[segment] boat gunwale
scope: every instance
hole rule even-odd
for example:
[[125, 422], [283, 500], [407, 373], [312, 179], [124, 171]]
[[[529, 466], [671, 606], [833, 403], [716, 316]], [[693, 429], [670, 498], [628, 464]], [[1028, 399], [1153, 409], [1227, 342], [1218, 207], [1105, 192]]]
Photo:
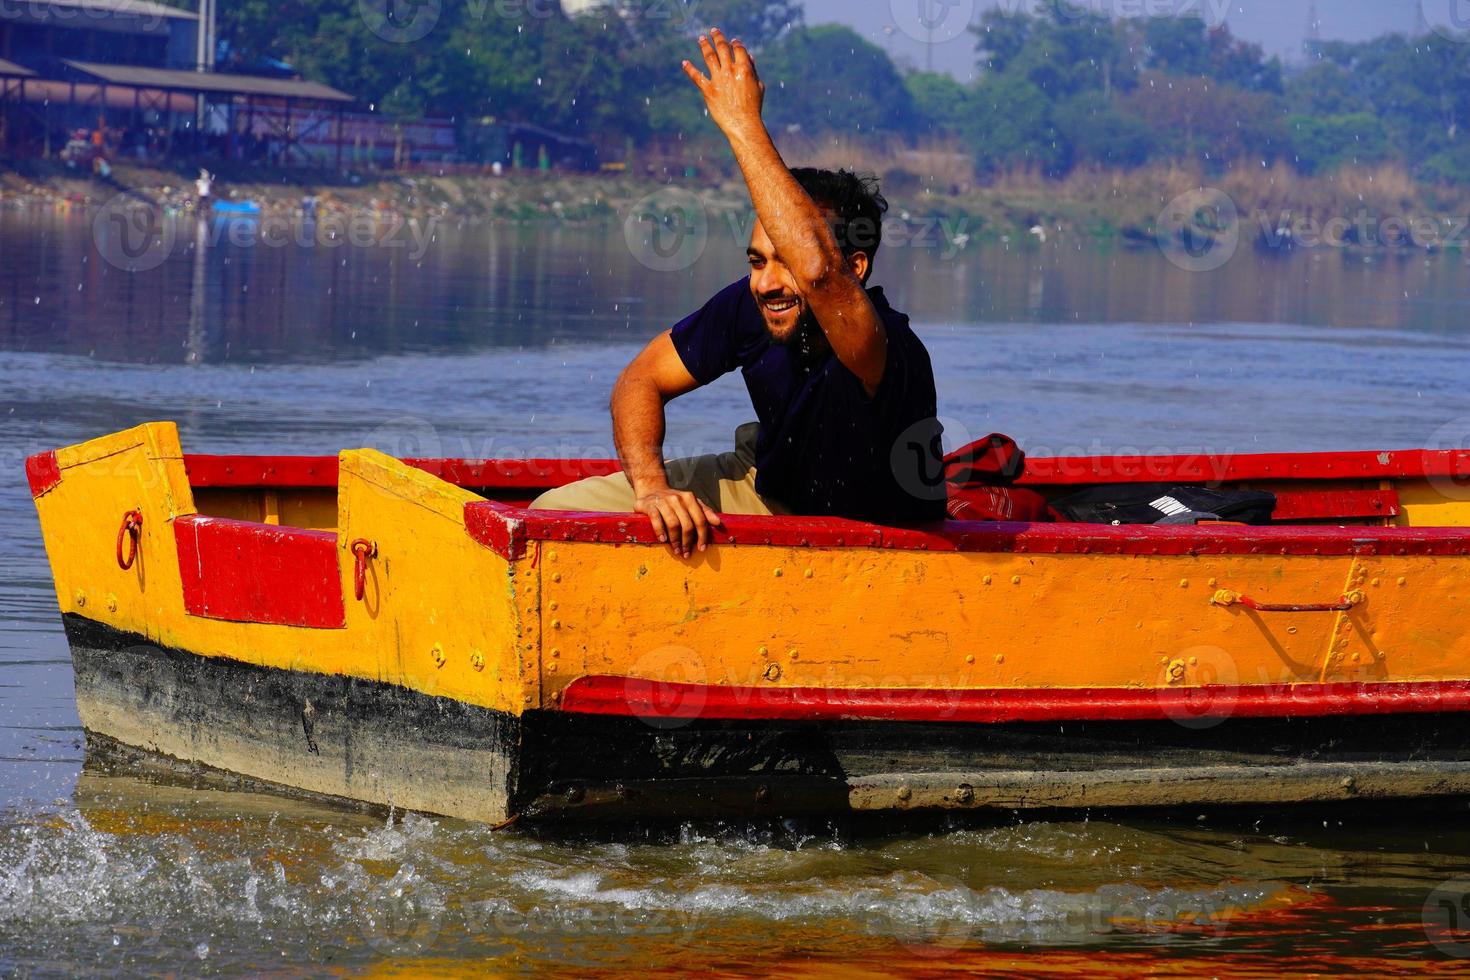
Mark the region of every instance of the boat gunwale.
[[[889, 527], [836, 518], [757, 517], [726, 515], [711, 539], [715, 545], [761, 545], [823, 549], [868, 548], [938, 552], [1013, 553], [1044, 555], [1117, 555], [1194, 556], [1217, 555], [1302, 556], [1399, 555], [1470, 556], [1470, 527], [1447, 527], [1110, 525], [949, 521], [921, 527]], [[511, 561], [524, 556], [530, 542], [576, 542], [664, 546], [648, 521], [623, 514], [540, 511], [493, 501], [466, 504], [466, 526], [471, 536]]]
[[[877, 548], [914, 551], [1072, 555], [1206, 556], [1211, 555], [1310, 556], [1387, 555], [1461, 556], [1470, 554], [1470, 528], [1459, 526], [1280, 525], [1274, 526], [1174, 526], [948, 521], [919, 526], [893, 527], [833, 517], [762, 517], [727, 515], [713, 540], [717, 544], [837, 549]], [[1385, 452], [1266, 454], [1223, 456], [1044, 457], [1027, 461], [1037, 485], [1081, 485], [1104, 480], [1151, 482], [1176, 476], [1183, 481], [1224, 483], [1269, 477], [1276, 480], [1442, 479], [1470, 485], [1470, 450], [1404, 450]], [[524, 557], [531, 542], [579, 542], [664, 546], [648, 522], [626, 514], [542, 511], [494, 500], [467, 502], [463, 514], [469, 536], [508, 560]], [[193, 489], [336, 488], [337, 457], [184, 454], [185, 469]], [[476, 460], [407, 458], [402, 462], [459, 486], [480, 489], [541, 490], [573, 479], [619, 471], [617, 460]], [[47, 464], [54, 454], [40, 453], [26, 460], [38, 496], [60, 481]], [[1214, 480], [1206, 479], [1201, 468], [1213, 466]]]
[[[1401, 450], [1286, 453], [1027, 457], [1025, 474], [1016, 485], [1032, 487], [1057, 487], [1112, 483], [1176, 481], [1213, 484], [1255, 480], [1298, 481], [1450, 478], [1470, 482], [1470, 449], [1405, 449]], [[619, 472], [622, 465], [615, 459], [477, 459], [447, 458], [405, 458], [401, 461], [459, 486], [510, 489], [548, 489], [573, 480]], [[337, 456], [185, 454], [183, 458], [192, 485], [196, 488], [289, 487], [293, 488], [334, 487], [337, 479]]]

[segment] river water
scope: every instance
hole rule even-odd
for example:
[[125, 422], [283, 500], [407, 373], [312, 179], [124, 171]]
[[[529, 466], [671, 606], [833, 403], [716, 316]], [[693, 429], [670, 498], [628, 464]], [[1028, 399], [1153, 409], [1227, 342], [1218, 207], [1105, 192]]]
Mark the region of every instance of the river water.
[[[442, 221], [402, 230], [382, 222], [354, 241], [307, 228], [269, 241], [184, 219], [171, 228], [174, 250], [155, 267], [127, 271], [89, 212], [0, 209], [0, 975], [313, 973], [438, 974], [539, 969], [877, 974], [894, 973], [1276, 975], [1284, 970], [1382, 974], [1464, 970], [1469, 950], [1470, 810], [1463, 802], [1408, 808], [1021, 819], [1006, 813], [982, 822], [657, 828], [584, 838], [551, 837], [417, 817], [366, 814], [220, 786], [182, 786], [84, 764], [68, 656], [22, 463], [24, 456], [155, 418], [177, 420], [187, 452], [329, 453], [362, 444], [409, 456], [610, 456], [606, 397], [618, 370], [646, 340], [741, 273], [741, 242], [715, 229], [697, 262], [673, 270], [618, 229], [498, 228]], [[1035, 454], [1353, 449], [1470, 445], [1470, 265], [1464, 255], [1322, 249], [1266, 254], [1244, 249], [1218, 270], [1192, 273], [1153, 250], [1006, 241], [955, 247], [914, 235], [880, 257], [876, 279], [912, 317], [933, 355], [951, 444], [998, 428]], [[738, 379], [728, 378], [673, 405], [668, 447], [674, 453], [720, 450], [751, 412]]]

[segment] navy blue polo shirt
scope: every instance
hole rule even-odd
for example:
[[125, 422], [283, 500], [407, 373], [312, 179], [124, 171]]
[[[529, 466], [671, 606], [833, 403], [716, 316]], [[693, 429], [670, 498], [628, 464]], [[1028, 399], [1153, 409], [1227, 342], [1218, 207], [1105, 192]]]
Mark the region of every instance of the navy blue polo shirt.
[[867, 290], [887, 334], [887, 360], [880, 387], [870, 399], [858, 378], [830, 351], [813, 356], [772, 341], [746, 278], [721, 290], [700, 310], [680, 321], [672, 330], [672, 342], [689, 372], [702, 386], [737, 368], [741, 370], [761, 427], [756, 450], [756, 491], [785, 505], [796, 514], [837, 516], [882, 523], [901, 523], [943, 519], [945, 498], [939, 457], [941, 428], [936, 418], [936, 393], [930, 356], [903, 314], [891, 308], [880, 287]]

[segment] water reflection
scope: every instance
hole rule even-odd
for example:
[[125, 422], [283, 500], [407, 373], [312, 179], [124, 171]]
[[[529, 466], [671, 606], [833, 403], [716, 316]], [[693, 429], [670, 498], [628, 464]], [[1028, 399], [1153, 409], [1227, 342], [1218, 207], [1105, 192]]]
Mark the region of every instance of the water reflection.
[[1335, 972], [1356, 963], [1389, 973], [1434, 954], [1420, 911], [1432, 886], [1467, 867], [1463, 830], [1433, 830], [1369, 809], [1324, 830], [1313, 816], [1261, 828], [1130, 819], [939, 824], [880, 833], [832, 824], [686, 827], [617, 837], [537, 836], [415, 816], [393, 819], [200, 782], [115, 773], [89, 764], [77, 785], [75, 806], [0, 824], [0, 946], [95, 968], [193, 968], [230, 973], [254, 971], [281, 949], [294, 965], [359, 969], [375, 964], [453, 975], [490, 960], [529, 967], [719, 969], [723, 963], [800, 974], [852, 969], [993, 970], [1027, 950], [1040, 957], [1034, 972], [1095, 976], [1085, 949], [1120, 973], [1124, 964], [1193, 963], [1208, 955], [1234, 976], [1274, 961]]
[[[97, 254], [85, 215], [50, 212], [0, 215], [0, 537], [9, 543], [0, 589], [0, 846], [0, 971], [258, 973], [290, 960], [298, 970], [458, 975], [494, 966], [660, 971], [745, 968], [785, 973], [1006, 972], [1076, 976], [1154, 971], [1277, 975], [1283, 968], [1378, 975], [1464, 965], [1422, 920], [1428, 896], [1470, 872], [1463, 806], [1317, 817], [1229, 826], [1106, 815], [870, 833], [850, 828], [685, 828], [675, 835], [567, 840], [415, 818], [402, 821], [237, 789], [168, 784], [82, 766], [65, 641], [20, 457], [155, 418], [178, 419], [187, 451], [329, 453], [360, 444], [427, 456], [609, 456], [607, 390], [636, 347], [740, 273], [740, 245], [716, 238], [702, 260], [684, 273], [652, 274], [628, 252], [619, 229], [510, 228], [440, 222], [425, 252], [325, 243], [319, 227], [305, 245], [243, 245], [211, 224], [182, 219], [177, 255], [149, 272], [123, 273]], [[931, 250], [893, 248], [880, 257], [878, 278], [914, 317], [936, 363], [942, 413], [958, 421], [949, 434], [1009, 431], [1032, 453], [1249, 451], [1418, 447], [1446, 432], [1470, 436], [1464, 367], [1470, 354], [1464, 257], [1243, 252], [1216, 274], [1184, 273], [1151, 251], [977, 244], [950, 261]], [[750, 407], [737, 378], [682, 399], [671, 417], [671, 452], [721, 450]]]
[[[348, 225], [328, 229], [300, 215], [268, 219], [264, 233], [252, 222], [169, 218], [178, 247], [160, 267], [134, 273], [112, 266], [97, 252], [85, 211], [0, 212], [0, 348], [83, 353], [112, 360], [181, 363], [316, 361], [418, 351], [457, 351], [646, 337], [696, 307], [722, 285], [743, 273], [742, 244], [718, 234], [693, 269], [658, 274], [640, 265], [614, 227], [504, 227], [442, 219], [371, 219], [367, 235]], [[881, 253], [876, 280], [917, 320], [962, 325], [1022, 323], [1286, 323], [1441, 332], [1460, 330], [1470, 310], [1465, 256], [1384, 249], [1361, 252], [1324, 248], [1275, 253], [1244, 250], [1219, 271], [1195, 274], [1172, 266], [1154, 249], [1029, 243], [975, 244], [953, 256], [934, 248], [892, 247]]]

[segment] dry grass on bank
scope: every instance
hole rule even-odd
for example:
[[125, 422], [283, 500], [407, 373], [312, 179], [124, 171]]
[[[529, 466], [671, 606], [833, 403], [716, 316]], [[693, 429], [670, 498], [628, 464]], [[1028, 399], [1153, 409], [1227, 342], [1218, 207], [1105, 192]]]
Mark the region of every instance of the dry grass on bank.
[[[965, 232], [978, 239], [1021, 235], [1040, 224], [1054, 237], [1150, 239], [1164, 206], [1180, 194], [1206, 186], [1228, 194], [1245, 221], [1263, 228], [1285, 221], [1400, 217], [1434, 217], [1447, 222], [1470, 219], [1470, 188], [1419, 184], [1402, 165], [1350, 168], [1329, 175], [1305, 177], [1282, 163], [1269, 168], [1242, 166], [1217, 174], [1178, 164], [1157, 164], [1131, 170], [1078, 169], [1061, 180], [1019, 169], [977, 181], [970, 158], [956, 143], [932, 141], [914, 146], [848, 138], [816, 138], [783, 136], [782, 148], [791, 164], [849, 168], [877, 173], [896, 213], [965, 217]], [[641, 199], [663, 185], [699, 192], [708, 207], [737, 209], [748, 205], [744, 185], [734, 173], [689, 178], [676, 174], [514, 174], [499, 178], [488, 176], [379, 175], [317, 183], [327, 175], [282, 173], [267, 180], [247, 174], [221, 181], [220, 193], [258, 200], [269, 212], [297, 209], [304, 194], [316, 194], [325, 210], [438, 214], [476, 220], [527, 222], [617, 222]], [[98, 203], [124, 190], [144, 200], [185, 207], [193, 196], [190, 176], [167, 170], [118, 166], [114, 182], [104, 183], [51, 163], [9, 168], [0, 163], [0, 207], [57, 199]]]

